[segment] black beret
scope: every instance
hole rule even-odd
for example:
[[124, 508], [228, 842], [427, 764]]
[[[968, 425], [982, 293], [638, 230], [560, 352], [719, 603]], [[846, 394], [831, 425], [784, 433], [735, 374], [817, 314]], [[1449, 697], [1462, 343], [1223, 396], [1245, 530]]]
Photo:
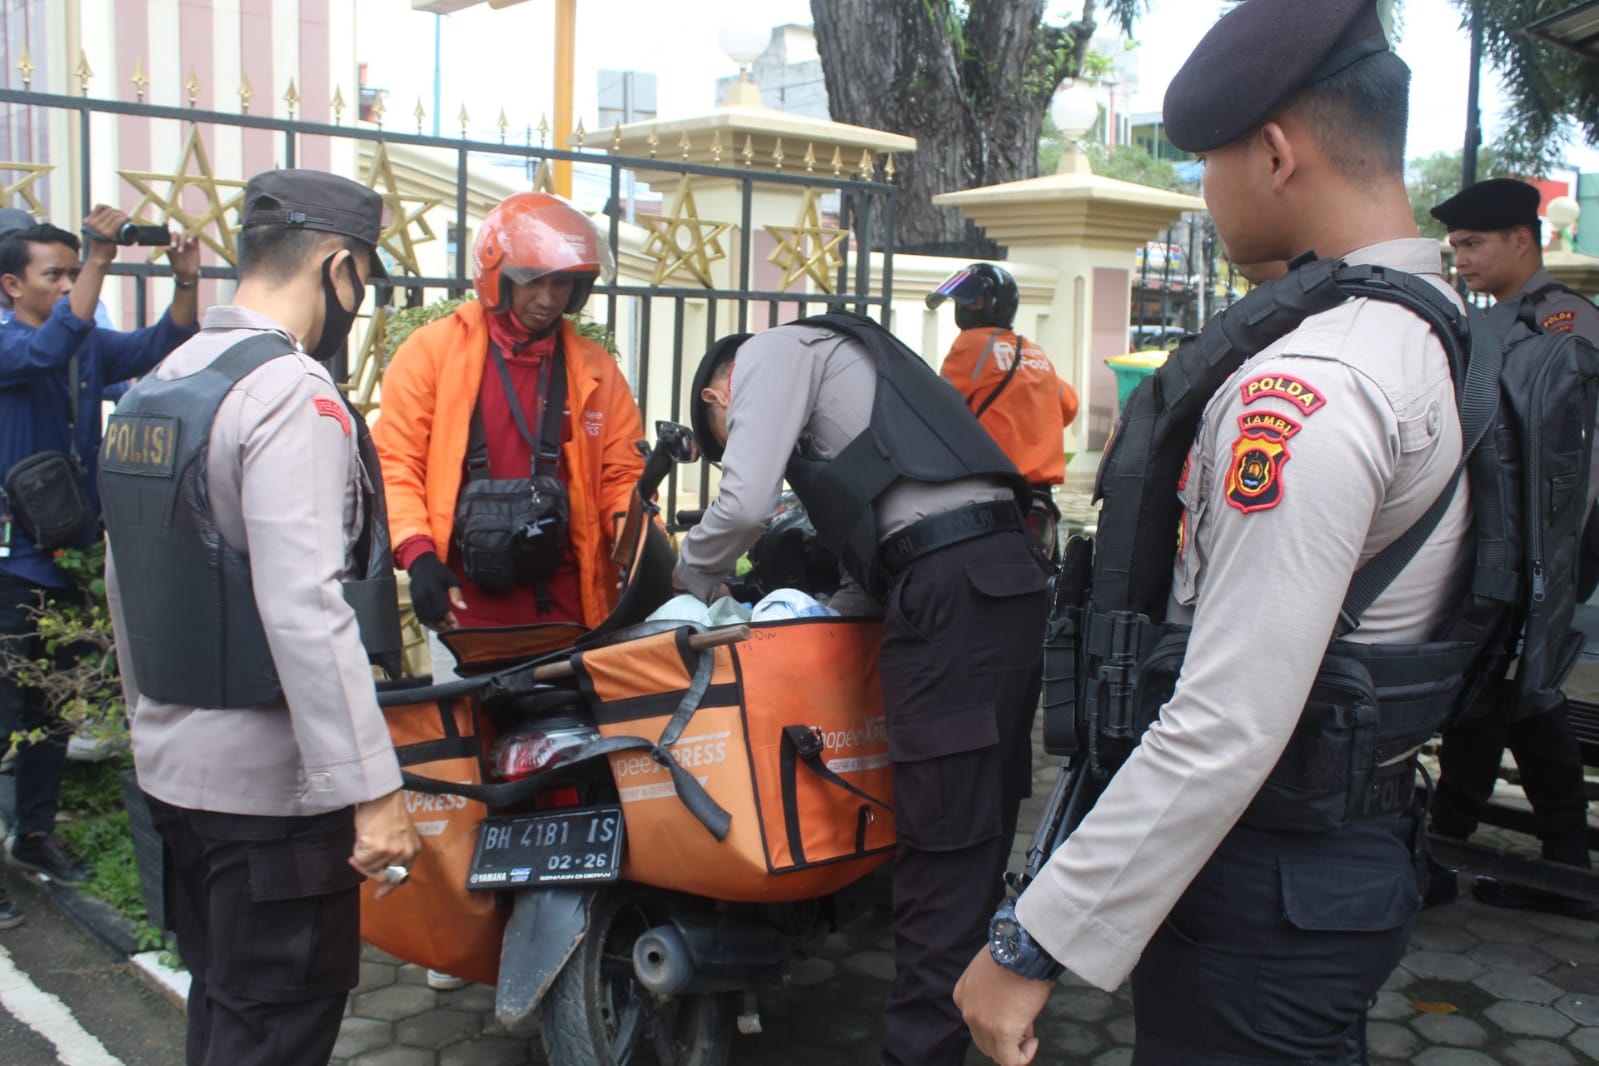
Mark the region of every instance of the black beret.
[[1164, 101], [1164, 126], [1167, 137], [1179, 149], [1195, 153], [1215, 150], [1256, 129], [1288, 98], [1367, 57], [1390, 49], [1374, 0], [1244, 0], [1219, 20], [1199, 43], [1169, 85]]
[[1495, 231], [1524, 225], [1537, 229], [1540, 225], [1538, 211], [1542, 196], [1537, 188], [1523, 181], [1505, 178], [1497, 178], [1475, 183], [1432, 209], [1430, 214], [1450, 230]]
[[344, 177], [320, 171], [304, 169], [278, 169], [255, 174], [246, 184], [241, 228], [264, 224], [278, 224], [337, 234], [359, 240], [373, 248], [372, 273], [387, 279], [387, 272], [376, 252], [383, 226], [383, 199], [376, 191]]
[[712, 434], [705, 402], [701, 398], [702, 390], [709, 385], [717, 369], [734, 358], [739, 347], [753, 335], [748, 333], [727, 335], [718, 340], [702, 358], [691, 383], [690, 407], [691, 426], [701, 454], [713, 463], [720, 463], [725, 447]]

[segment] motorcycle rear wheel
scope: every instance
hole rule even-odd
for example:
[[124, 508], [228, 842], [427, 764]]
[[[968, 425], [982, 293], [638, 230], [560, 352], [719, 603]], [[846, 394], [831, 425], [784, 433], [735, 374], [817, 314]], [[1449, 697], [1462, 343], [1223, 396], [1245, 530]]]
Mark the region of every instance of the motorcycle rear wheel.
[[623, 890], [603, 891], [593, 902], [587, 934], [540, 1004], [542, 1039], [549, 1062], [567, 1066], [725, 1066], [734, 1030], [734, 1006], [726, 994], [683, 995], [661, 1000], [638, 984], [631, 957], [636, 938], [665, 919], [647, 895]]

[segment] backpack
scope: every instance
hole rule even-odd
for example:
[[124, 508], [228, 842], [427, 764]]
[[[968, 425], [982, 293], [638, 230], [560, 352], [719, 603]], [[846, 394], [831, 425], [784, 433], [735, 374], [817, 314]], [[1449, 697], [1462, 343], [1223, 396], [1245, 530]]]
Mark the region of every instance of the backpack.
[[1583, 635], [1573, 628], [1589, 487], [1592, 438], [1599, 387], [1599, 349], [1578, 334], [1545, 332], [1538, 326], [1531, 297], [1521, 297], [1475, 313], [1474, 345], [1497, 342], [1501, 347], [1500, 402], [1492, 430], [1473, 455], [1469, 470], [1476, 508], [1477, 571], [1466, 613], [1487, 620], [1498, 607], [1502, 632], [1491, 660], [1483, 665], [1489, 698], [1461, 711], [1471, 716], [1497, 707], [1511, 722], [1557, 708], [1563, 699], [1560, 689], [1582, 650]]

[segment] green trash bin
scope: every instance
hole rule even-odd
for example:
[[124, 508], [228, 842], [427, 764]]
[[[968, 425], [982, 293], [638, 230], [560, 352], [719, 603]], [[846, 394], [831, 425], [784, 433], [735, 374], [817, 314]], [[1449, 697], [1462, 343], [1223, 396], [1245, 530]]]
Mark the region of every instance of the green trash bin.
[[1150, 375], [1166, 361], [1168, 351], [1156, 349], [1129, 353], [1105, 359], [1105, 363], [1113, 370], [1116, 378], [1118, 401], [1118, 408], [1124, 407], [1133, 391], [1141, 381]]

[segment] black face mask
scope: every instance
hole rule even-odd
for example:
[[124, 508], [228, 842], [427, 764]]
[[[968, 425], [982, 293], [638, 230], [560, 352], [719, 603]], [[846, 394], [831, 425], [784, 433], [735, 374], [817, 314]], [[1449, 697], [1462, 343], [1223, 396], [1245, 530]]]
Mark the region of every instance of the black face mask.
[[340, 300], [332, 276], [332, 263], [335, 256], [329, 256], [322, 265], [322, 279], [325, 307], [323, 328], [316, 346], [308, 353], [313, 359], [325, 362], [334, 358], [345, 343], [364, 300], [367, 288], [361, 282], [352, 257], [345, 260], [348, 274], [356, 295], [354, 309], [345, 309]]

